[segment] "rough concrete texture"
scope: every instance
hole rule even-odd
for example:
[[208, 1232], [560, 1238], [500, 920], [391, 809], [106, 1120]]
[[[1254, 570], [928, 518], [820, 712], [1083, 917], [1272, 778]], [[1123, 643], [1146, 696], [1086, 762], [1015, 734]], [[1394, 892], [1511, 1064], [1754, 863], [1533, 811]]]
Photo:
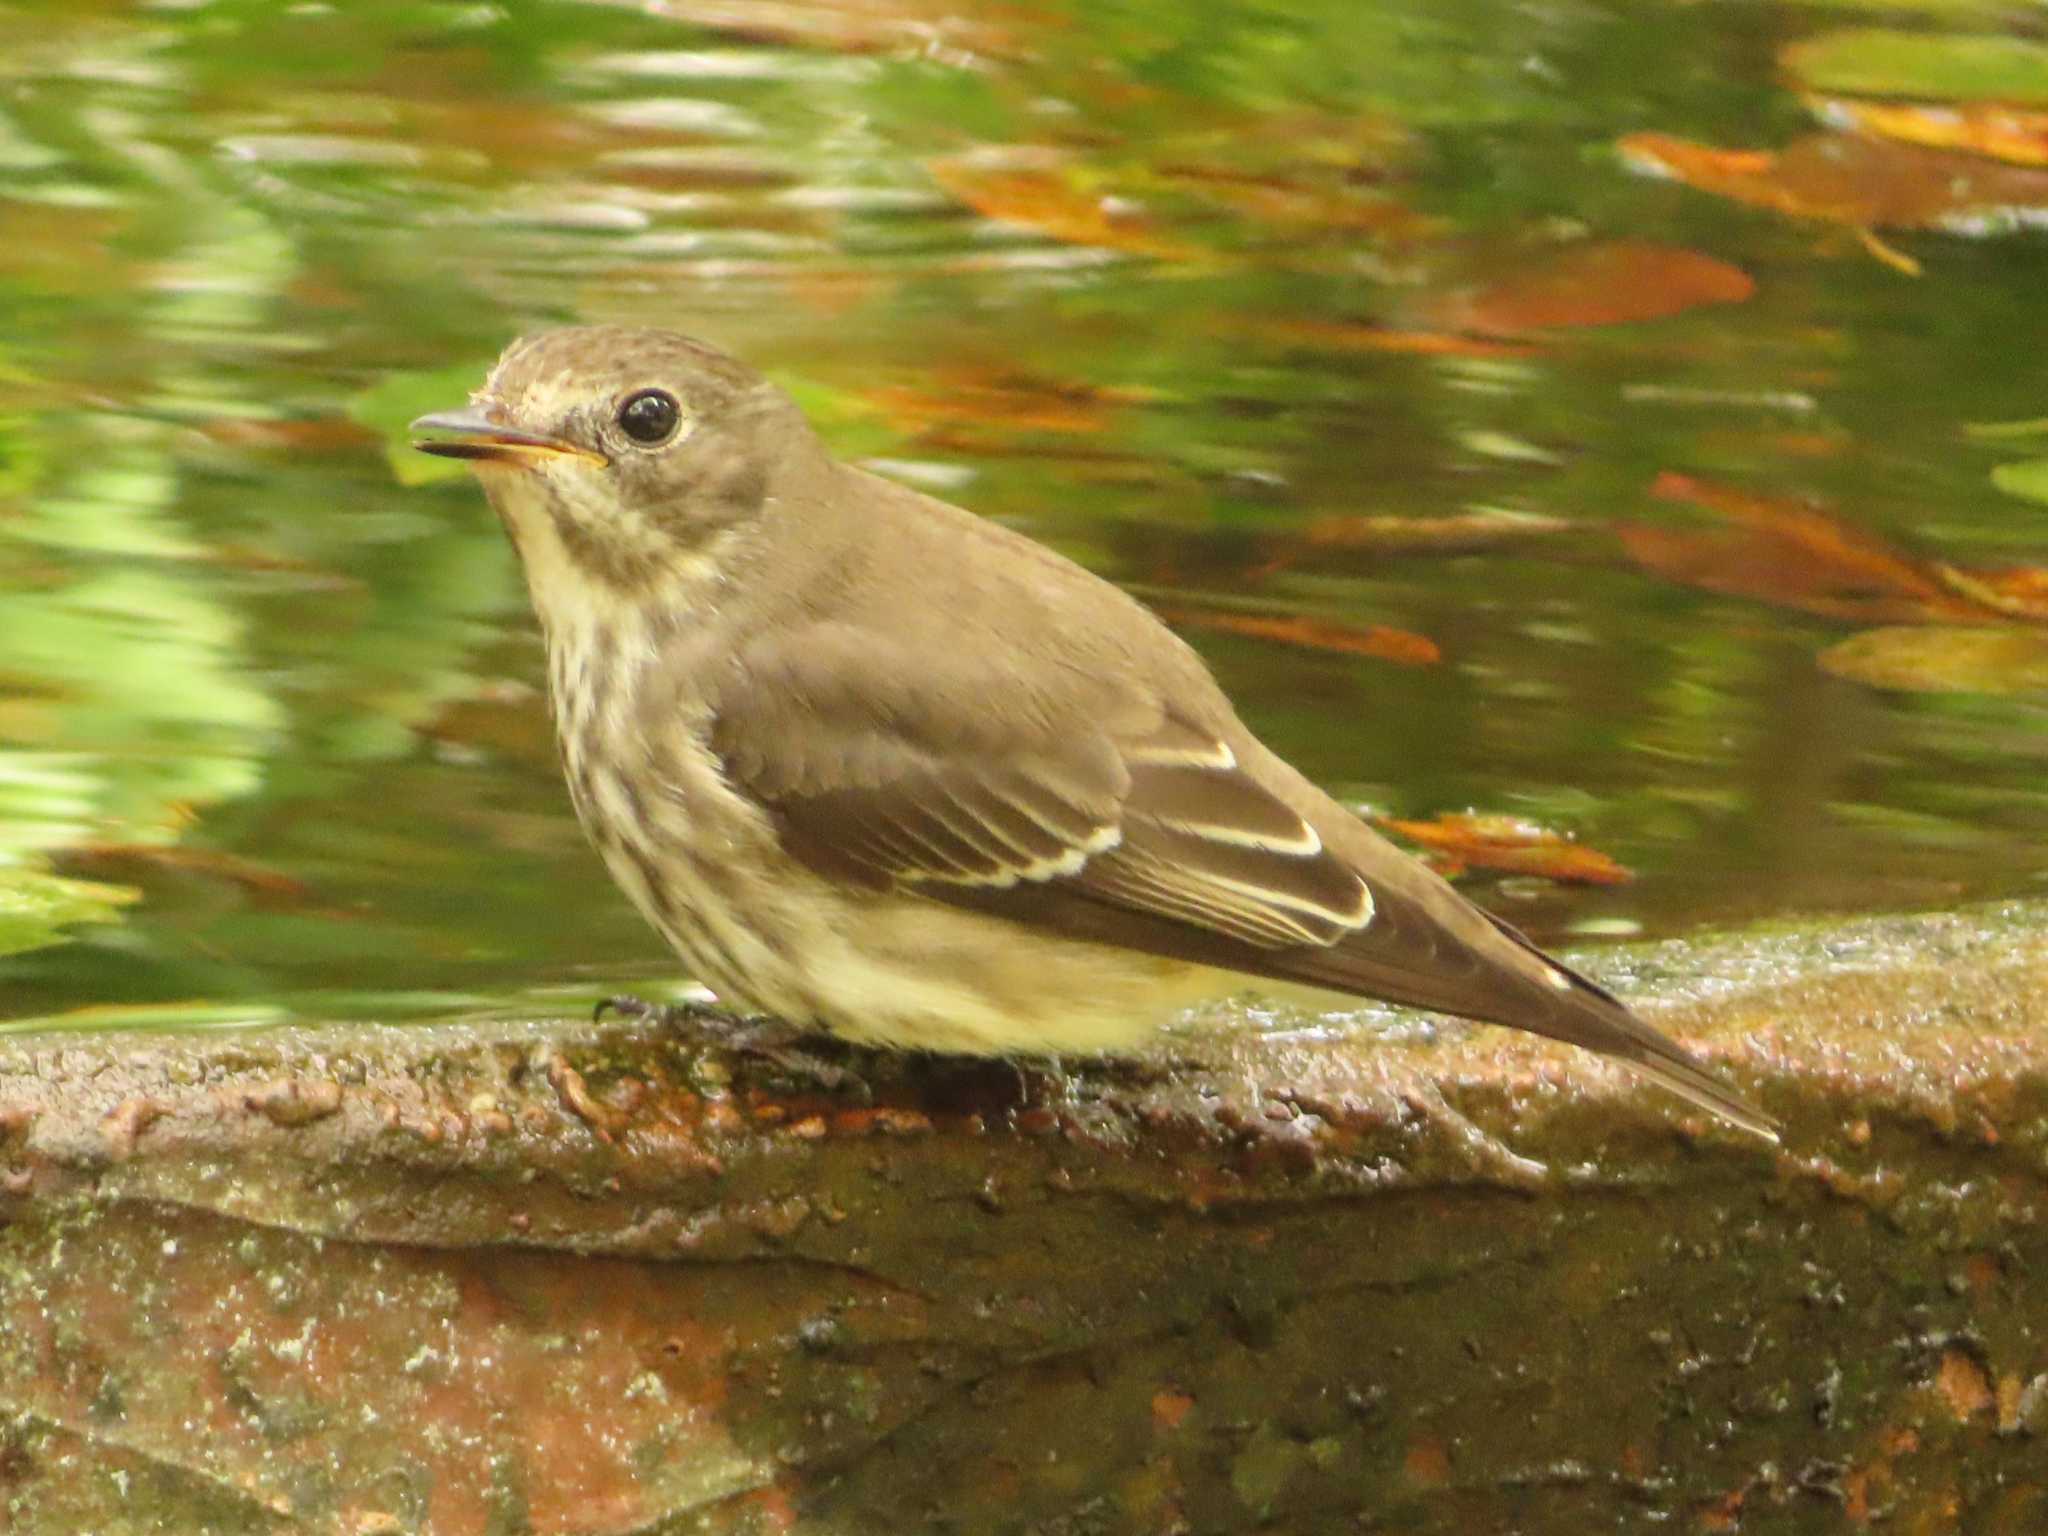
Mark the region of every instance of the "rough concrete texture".
[[782, 1067], [636, 1026], [551, 1023], [12, 1038], [0, 1053], [0, 1525], [24, 1533], [1136, 1532], [2043, 1531], [2048, 1519], [2048, 908], [2009, 907], [1607, 952], [1596, 967], [1786, 1120], [1782, 1150], [1725, 1130], [1587, 1056], [1522, 1037], [1377, 1013], [1327, 1023], [1244, 1014], [1164, 1037], [1155, 1058], [1053, 1073], [994, 1064], [843, 1055], [867, 1087], [796, 1080]]

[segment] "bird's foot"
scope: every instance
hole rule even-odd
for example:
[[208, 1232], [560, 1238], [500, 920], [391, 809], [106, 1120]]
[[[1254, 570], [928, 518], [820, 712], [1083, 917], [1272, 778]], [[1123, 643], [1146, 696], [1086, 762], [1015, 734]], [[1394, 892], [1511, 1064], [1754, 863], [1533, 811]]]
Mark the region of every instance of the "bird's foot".
[[652, 1022], [662, 1027], [680, 1030], [693, 1028], [708, 1034], [721, 1034], [747, 1022], [742, 1016], [712, 1004], [694, 1000], [681, 1002], [655, 1003], [634, 995], [620, 994], [599, 999], [593, 1010], [592, 1023], [601, 1023], [607, 1014], [615, 1014], [624, 1019]]
[[764, 1015], [745, 1015], [700, 1001], [658, 1004], [632, 995], [620, 995], [601, 999], [593, 1013], [593, 1022], [601, 1021], [607, 1013], [712, 1040], [731, 1051], [763, 1060], [793, 1078], [812, 1082], [829, 1092], [854, 1092], [865, 1102], [872, 1102], [872, 1093], [862, 1074], [821, 1054], [816, 1047], [833, 1045], [780, 1019]]

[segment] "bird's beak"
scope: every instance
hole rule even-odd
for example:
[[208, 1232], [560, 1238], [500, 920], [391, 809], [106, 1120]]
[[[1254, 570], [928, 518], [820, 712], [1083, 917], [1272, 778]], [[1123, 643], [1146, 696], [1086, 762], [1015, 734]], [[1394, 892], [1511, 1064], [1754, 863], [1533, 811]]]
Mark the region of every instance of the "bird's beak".
[[415, 450], [444, 457], [522, 465], [552, 458], [576, 458], [597, 463], [605, 462], [600, 455], [564, 440], [519, 430], [489, 419], [481, 410], [470, 409], [425, 415], [410, 424]]

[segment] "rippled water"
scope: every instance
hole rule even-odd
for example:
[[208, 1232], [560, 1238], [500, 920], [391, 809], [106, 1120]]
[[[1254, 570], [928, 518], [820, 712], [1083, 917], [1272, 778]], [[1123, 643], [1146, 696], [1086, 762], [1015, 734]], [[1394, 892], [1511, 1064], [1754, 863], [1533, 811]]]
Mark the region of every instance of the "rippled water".
[[[1413, 819], [1470, 807], [1537, 820], [1621, 861], [1636, 879], [1600, 887], [1475, 874], [1469, 889], [1547, 936], [1662, 931], [1758, 915], [1935, 904], [2041, 887], [2048, 739], [2037, 675], [1930, 693], [1871, 687], [1816, 660], [1874, 622], [1868, 592], [1817, 602], [1781, 535], [1745, 546], [1717, 576], [1647, 557], [1657, 534], [1727, 538], [1714, 495], [1802, 506], [1915, 562], [1977, 571], [2048, 565], [2048, 516], [1989, 477], [2047, 447], [1969, 430], [2041, 415], [2048, 246], [2009, 218], [1972, 237], [1777, 212], [1647, 174], [1616, 146], [1645, 132], [1758, 150], [1814, 131], [1784, 60], [1843, 20], [1832, 7], [1496, 3], [978, 4], [962, 18], [921, 0], [295, 6], [0, 4], [0, 914], [9, 1016], [97, 1022], [430, 1013], [572, 1000], [674, 968], [585, 852], [557, 779], [539, 701], [540, 657], [510, 556], [474, 485], [404, 451], [398, 424], [469, 389], [511, 335], [567, 319], [671, 323], [728, 345], [788, 383], [841, 450], [1033, 532], [1172, 612], [1272, 744], [1343, 796]], [[1661, 318], [1602, 317], [1597, 264], [1543, 311], [1529, 278], [1616, 244], [1703, 257], [1706, 288]]]

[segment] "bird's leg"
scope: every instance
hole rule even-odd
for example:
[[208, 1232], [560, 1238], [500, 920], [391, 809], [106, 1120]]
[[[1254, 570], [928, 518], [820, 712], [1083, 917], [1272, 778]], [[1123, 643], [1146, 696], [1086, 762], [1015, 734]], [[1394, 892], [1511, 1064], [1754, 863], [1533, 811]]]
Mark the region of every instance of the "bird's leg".
[[694, 1026], [708, 1033], [717, 1033], [745, 1022], [742, 1016], [712, 1004], [694, 1000], [668, 1003], [655, 1003], [634, 995], [623, 994], [604, 997], [594, 1006], [592, 1023], [601, 1023], [607, 1013], [614, 1013], [625, 1019], [637, 1021], [651, 1021], [663, 1027], [679, 1029]]
[[781, 1019], [765, 1015], [745, 1015], [701, 1001], [656, 1004], [630, 994], [602, 998], [593, 1010], [594, 1023], [610, 1012], [627, 1019], [650, 1021], [663, 1028], [699, 1035], [737, 1053], [762, 1059], [796, 1079], [807, 1079], [832, 1092], [852, 1090], [864, 1101], [872, 1101], [870, 1086], [858, 1071], [826, 1059], [809, 1047], [816, 1037]]

